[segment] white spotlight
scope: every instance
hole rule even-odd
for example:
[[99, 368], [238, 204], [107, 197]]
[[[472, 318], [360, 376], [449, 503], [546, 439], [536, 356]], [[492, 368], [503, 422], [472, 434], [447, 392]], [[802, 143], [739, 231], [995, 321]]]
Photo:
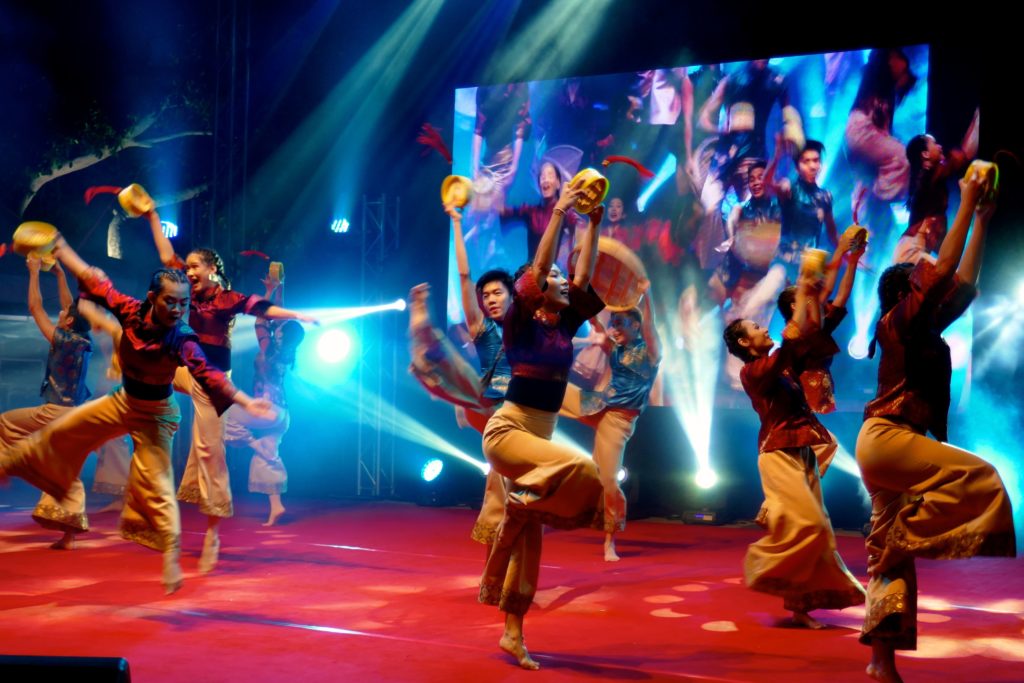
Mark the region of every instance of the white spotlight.
[[320, 337], [317, 343], [317, 351], [320, 359], [327, 363], [336, 364], [344, 360], [348, 355], [351, 349], [351, 340], [347, 333], [341, 330], [336, 329], [324, 332]]
[[707, 489], [711, 488], [717, 484], [718, 478], [715, 472], [709, 468], [704, 469], [700, 469], [695, 476], [695, 482], [697, 486], [703, 489]]
[[858, 360], [866, 358], [868, 354], [869, 343], [865, 336], [857, 335], [851, 339], [848, 345], [848, 352], [851, 357]]

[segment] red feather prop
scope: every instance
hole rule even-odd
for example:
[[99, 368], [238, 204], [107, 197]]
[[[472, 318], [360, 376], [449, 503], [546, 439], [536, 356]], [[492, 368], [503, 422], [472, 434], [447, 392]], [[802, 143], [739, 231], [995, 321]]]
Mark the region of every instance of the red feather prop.
[[270, 257], [266, 254], [260, 251], [254, 250], [244, 250], [239, 252], [239, 256], [254, 257], [258, 257], [269, 261]]
[[425, 156], [429, 154], [431, 148], [440, 153], [447, 163], [452, 164], [452, 155], [446, 144], [441, 136], [440, 131], [427, 122], [422, 125], [421, 131], [417, 136], [416, 141], [426, 147], [421, 154]]
[[113, 186], [93, 186], [88, 188], [87, 188], [84, 194], [85, 202], [87, 206], [97, 194], [101, 194], [108, 193], [117, 195], [124, 188]]
[[623, 163], [631, 166], [637, 170], [640, 176], [646, 179], [654, 178], [655, 174], [637, 161], [629, 157], [620, 155], [612, 155], [607, 157], [602, 161], [602, 165], [606, 167], [613, 163]]

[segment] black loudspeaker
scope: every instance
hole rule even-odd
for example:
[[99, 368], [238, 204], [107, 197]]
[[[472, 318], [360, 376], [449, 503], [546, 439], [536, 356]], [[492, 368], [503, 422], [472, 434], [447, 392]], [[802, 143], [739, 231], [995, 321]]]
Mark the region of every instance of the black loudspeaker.
[[73, 681], [77, 683], [131, 683], [130, 665], [126, 659], [113, 657], [76, 657], [18, 656], [0, 655], [0, 680], [10, 683], [26, 683], [42, 681]]

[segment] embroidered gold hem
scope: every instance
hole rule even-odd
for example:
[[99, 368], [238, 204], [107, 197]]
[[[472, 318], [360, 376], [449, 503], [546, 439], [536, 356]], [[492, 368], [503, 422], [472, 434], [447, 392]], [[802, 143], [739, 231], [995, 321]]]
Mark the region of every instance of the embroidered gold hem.
[[177, 493], [177, 499], [182, 502], [196, 504], [199, 506], [200, 512], [208, 516], [228, 518], [233, 516], [233, 504], [230, 500], [224, 503], [213, 505], [203, 499], [198, 486], [181, 486]]
[[41, 527], [58, 531], [81, 533], [89, 530], [88, 519], [86, 513], [71, 513], [56, 505], [38, 504], [33, 511], [32, 517]]
[[811, 591], [804, 591], [790, 582], [780, 579], [764, 578], [757, 580], [748, 587], [753, 590], [783, 598], [785, 609], [797, 612], [807, 612], [817, 609], [840, 609], [864, 603], [866, 598], [863, 590], [852, 586], [847, 590], [828, 589]]
[[119, 531], [121, 536], [127, 540], [137, 543], [143, 546], [157, 551], [164, 552], [179, 547], [179, 539], [173, 537], [169, 538], [146, 526], [129, 522], [122, 520]]
[[859, 640], [863, 644], [868, 645], [877, 640], [885, 642], [894, 649], [907, 650], [916, 650], [917, 631], [915, 621], [910, 618], [908, 601], [906, 593], [894, 593], [876, 601], [865, 615], [865, 620]]
[[960, 530], [936, 537], [917, 541], [908, 541], [906, 528], [897, 521], [889, 530], [886, 541], [887, 546], [918, 557], [932, 559], [962, 559], [980, 555], [1004, 557], [1015, 557], [1015, 534], [1011, 531], [992, 534]]
[[516, 592], [505, 591], [499, 583], [481, 583], [478, 599], [480, 603], [499, 607], [504, 612], [521, 616], [526, 614], [533, 601], [533, 597]]
[[475, 523], [471, 533], [470, 538], [475, 541], [485, 545], [492, 545], [497, 535], [497, 526], [486, 524], [479, 521]]
[[605, 518], [603, 527], [603, 531], [610, 534], [624, 531], [626, 527], [626, 519], [620, 519], [617, 524], [613, 519]]

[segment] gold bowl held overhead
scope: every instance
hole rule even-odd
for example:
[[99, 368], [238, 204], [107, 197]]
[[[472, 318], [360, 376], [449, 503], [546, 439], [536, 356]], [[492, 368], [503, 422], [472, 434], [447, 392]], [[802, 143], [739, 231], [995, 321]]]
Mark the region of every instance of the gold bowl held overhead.
[[576, 200], [576, 209], [579, 213], [588, 214], [597, 208], [604, 200], [609, 190], [609, 180], [594, 168], [584, 168], [575, 175], [570, 182], [570, 186], [582, 181], [582, 192]]

